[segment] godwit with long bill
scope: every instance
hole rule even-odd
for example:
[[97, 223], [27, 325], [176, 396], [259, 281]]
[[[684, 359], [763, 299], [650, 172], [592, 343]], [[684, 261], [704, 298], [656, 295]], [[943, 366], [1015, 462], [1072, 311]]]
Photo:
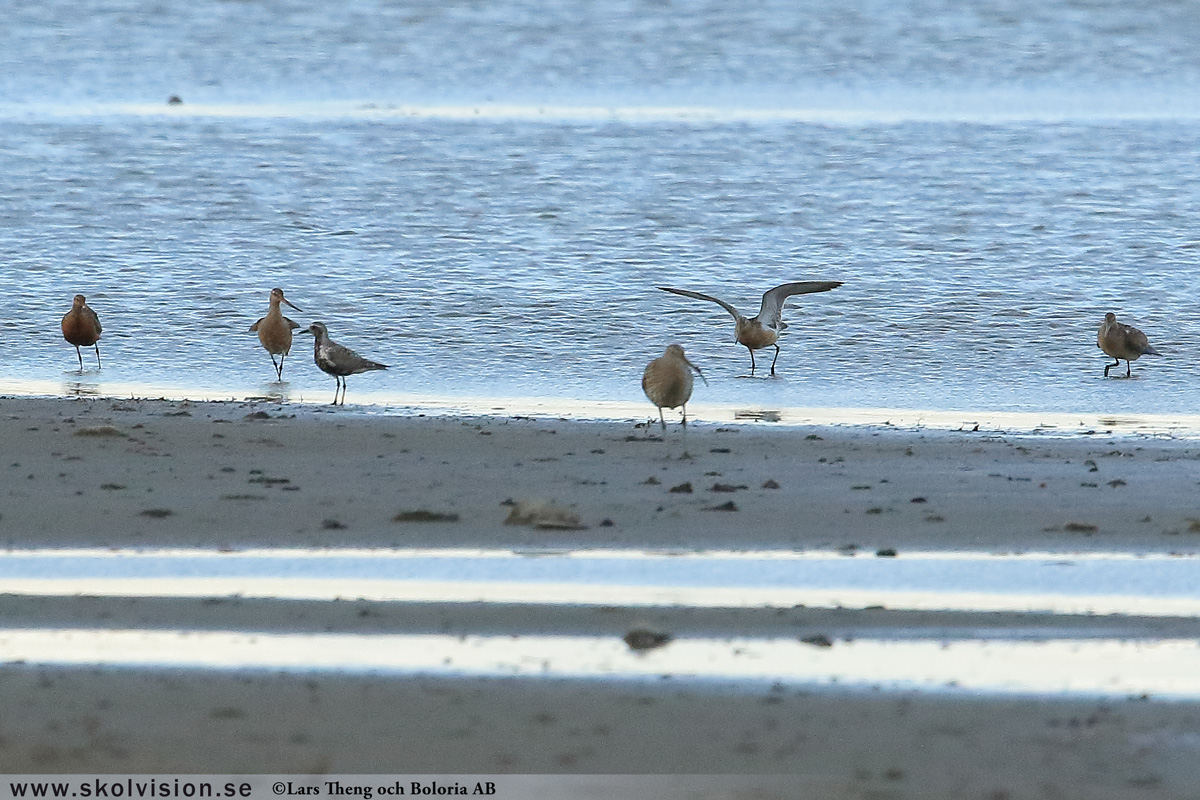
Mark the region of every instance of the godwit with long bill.
[[789, 326], [781, 320], [782, 310], [788, 298], [794, 295], [829, 291], [843, 284], [839, 281], [802, 281], [788, 283], [777, 286], [764, 293], [759, 313], [753, 318], [745, 318], [730, 304], [716, 297], [688, 290], [663, 287], [657, 287], [664, 291], [688, 297], [714, 302], [726, 310], [735, 319], [735, 341], [748, 349], [751, 359], [751, 376], [755, 371], [756, 365], [753, 351], [770, 346], [775, 346], [775, 355], [771, 365], [770, 375], [775, 375], [775, 365], [781, 351], [777, 343], [780, 333]]
[[691, 397], [693, 386], [692, 370], [708, 385], [700, 369], [689, 361], [682, 346], [675, 343], [667, 346], [663, 355], [650, 362], [644, 370], [642, 381], [642, 388], [647, 397], [659, 409], [660, 423], [665, 432], [666, 427], [663, 412], [664, 408], [681, 408], [683, 426], [687, 424], [686, 403]]
[[1127, 377], [1131, 377], [1131, 362], [1144, 354], [1162, 355], [1149, 344], [1147, 337], [1142, 331], [1132, 326], [1118, 322], [1114, 313], [1108, 312], [1098, 331], [1097, 346], [1106, 354], [1115, 359], [1114, 363], [1105, 366], [1104, 374], [1107, 378], [1112, 367], [1119, 367], [1120, 360], [1124, 359], [1127, 363]]
[[81, 373], [83, 366], [80, 347], [94, 345], [98, 369], [102, 368], [98, 345], [103, 330], [98, 316], [93, 309], [86, 305], [85, 295], [78, 294], [73, 297], [72, 309], [64, 315], [61, 321], [61, 328], [64, 339], [76, 347]]
[[[293, 331], [301, 326], [283, 315], [281, 309], [283, 303], [298, 311], [303, 311], [286, 299], [282, 289], [275, 288], [271, 290], [269, 301], [270, 305], [267, 315], [261, 318], [250, 327], [249, 332], [257, 332], [262, 347], [267, 350], [277, 371], [277, 380], [281, 382], [284, 359], [289, 354], [293, 336]], [[276, 354], [280, 356], [279, 361], [275, 359]]]

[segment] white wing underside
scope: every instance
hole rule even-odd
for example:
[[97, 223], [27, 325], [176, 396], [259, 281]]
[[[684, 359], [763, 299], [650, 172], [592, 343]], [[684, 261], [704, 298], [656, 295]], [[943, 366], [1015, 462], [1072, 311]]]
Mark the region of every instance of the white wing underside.
[[731, 305], [715, 297], [701, 293], [688, 290], [679, 289], [664, 287], [659, 287], [661, 290], [687, 297], [709, 301], [718, 304], [723, 308], [736, 320], [741, 318], [740, 313]]
[[[764, 293], [760, 310], [755, 319], [765, 327], [781, 331], [788, 326], [781, 321], [781, 314], [788, 298], [794, 295], [828, 291], [842, 285], [839, 281], [802, 281], [779, 285]], [[721, 306], [736, 320], [742, 319], [742, 315], [731, 305], [718, 298], [698, 292], [687, 290], [664, 287], [659, 287], [661, 290], [687, 297], [713, 302]]]
[[787, 326], [781, 319], [782, 312], [788, 298], [795, 295], [828, 291], [841, 285], [841, 282], [831, 281], [803, 281], [783, 284], [767, 291], [763, 296], [761, 308], [755, 319], [765, 327], [783, 331]]

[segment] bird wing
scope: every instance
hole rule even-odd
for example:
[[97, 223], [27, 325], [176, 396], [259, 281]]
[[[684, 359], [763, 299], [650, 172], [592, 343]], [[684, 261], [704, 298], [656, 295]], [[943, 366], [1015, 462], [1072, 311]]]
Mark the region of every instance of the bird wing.
[[265, 320], [265, 317], [261, 318], [257, 321], [249, 328], [249, 332], [257, 332], [259, 328], [261, 323]]
[[688, 297], [714, 302], [722, 307], [736, 320], [741, 319], [741, 316], [733, 306], [715, 297], [693, 291], [664, 287], [658, 287], [660, 290]]
[[[289, 318], [283, 317], [284, 322], [288, 325], [291, 330], [297, 329], [301, 327], [300, 325]], [[255, 330], [257, 327], [257, 322], [254, 327], [250, 330]]]
[[326, 337], [322, 340], [318, 339], [315, 348], [315, 359], [317, 366], [327, 373], [336, 375], [351, 374], [350, 368], [352, 360], [358, 357], [356, 353]]
[[781, 321], [782, 310], [788, 298], [794, 295], [829, 291], [842, 285], [841, 281], [802, 281], [783, 284], [769, 290], [763, 295], [761, 309], [756, 318], [764, 327], [781, 329], [786, 327]]
[[384, 370], [388, 369], [388, 366], [360, 356], [356, 366], [355, 373], [374, 370]]
[[1143, 354], [1161, 355], [1149, 343], [1146, 334], [1142, 331], [1132, 326], [1122, 324], [1121, 329], [1125, 337], [1128, 344]]
[[322, 354], [328, 362], [332, 364], [336, 372], [344, 375], [355, 374], [365, 371], [379, 369], [387, 369], [386, 365], [366, 359], [351, 349], [335, 342], [327, 339]]
[[94, 323], [96, 332], [98, 337], [102, 332], [102, 326], [96, 312], [89, 307], [87, 311], [90, 320]]

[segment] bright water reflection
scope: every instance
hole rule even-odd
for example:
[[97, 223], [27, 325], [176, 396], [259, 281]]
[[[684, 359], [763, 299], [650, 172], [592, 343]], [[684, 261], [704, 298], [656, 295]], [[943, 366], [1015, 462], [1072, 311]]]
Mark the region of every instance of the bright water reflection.
[[[1004, 411], [980, 408], [958, 411], [913, 408], [841, 406], [833, 407], [752, 405], [746, 402], [715, 403], [702, 400], [688, 403], [689, 419], [697, 424], [760, 423], [802, 426], [862, 425], [898, 429], [993, 432], [1058, 437], [1091, 436], [1095, 435], [1187, 439], [1200, 438], [1200, 415], [1188, 413], [1100, 413], [1094, 412]], [[638, 422], [655, 417], [647, 402], [538, 396], [458, 396], [425, 394], [364, 387], [350, 399], [357, 412], [382, 415], [425, 414], [472, 416], [519, 416]], [[311, 409], [323, 414], [331, 396], [330, 388], [304, 390], [291, 383], [261, 383], [243, 392], [231, 393], [228, 389], [198, 388], [180, 383], [146, 381], [94, 383], [70, 380], [61, 383], [0, 375], [0, 395], [142, 398], [199, 401], [242, 401], [287, 403], [292, 413]]]
[[652, 651], [635, 653], [616, 637], [293, 634], [217, 631], [106, 630], [73, 629], [56, 631], [0, 629], [0, 661], [33, 664], [174, 667], [442, 675], [698, 679], [764, 681], [895, 690], [948, 690], [994, 693], [1056, 693], [1116, 696], [1150, 694], [1162, 697], [1200, 698], [1200, 645], [1190, 639], [1147, 642], [1102, 640], [907, 642], [857, 640], [820, 648], [791, 639], [679, 639]]
[[1123, 614], [1153, 616], [1200, 616], [1200, 558], [1180, 556], [1134, 556], [1119, 553], [998, 555], [978, 553], [910, 553], [896, 557], [848, 556], [831, 552], [745, 552], [541, 551], [404, 549], [254, 550], [231, 552], [180, 550], [84, 550], [10, 551], [0, 554], [0, 592], [44, 596], [242, 597], [316, 600], [347, 599], [405, 602], [465, 602], [635, 606], [863, 608], [880, 605], [892, 610], [1027, 611], [1066, 614]]

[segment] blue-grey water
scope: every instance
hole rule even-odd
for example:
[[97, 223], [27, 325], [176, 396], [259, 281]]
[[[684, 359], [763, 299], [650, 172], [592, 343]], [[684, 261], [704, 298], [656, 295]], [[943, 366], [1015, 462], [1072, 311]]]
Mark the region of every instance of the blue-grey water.
[[[393, 369], [350, 379], [350, 396], [557, 397], [640, 401], [640, 370], [670, 342], [680, 342], [709, 378], [696, 400], [776, 405], [1193, 414], [1200, 398], [1200, 271], [1200, 49], [1193, 47], [1200, 6], [1168, 0], [1044, 2], [1040, 0], [714, 3], [685, 0], [403, 2], [46, 0], [7, 6], [0, 44], [0, 393], [70, 394], [145, 388], [237, 397], [279, 392], [293, 399], [328, 401], [333, 389], [299, 338], [280, 386], [250, 327], [277, 284], [305, 313], [287, 311], [297, 322], [325, 321], [333, 337]], [[660, 284], [714, 293], [753, 313], [762, 291], [782, 281], [813, 278], [844, 280], [839, 290], [792, 300], [777, 380], [744, 380], [749, 360], [720, 307], [658, 292]], [[1133, 380], [1104, 380], [1095, 329], [1107, 310], [1145, 330], [1163, 356], [1136, 361]], [[81, 291], [104, 320], [103, 370], [78, 373], [75, 351], [58, 336], [58, 321]]]

